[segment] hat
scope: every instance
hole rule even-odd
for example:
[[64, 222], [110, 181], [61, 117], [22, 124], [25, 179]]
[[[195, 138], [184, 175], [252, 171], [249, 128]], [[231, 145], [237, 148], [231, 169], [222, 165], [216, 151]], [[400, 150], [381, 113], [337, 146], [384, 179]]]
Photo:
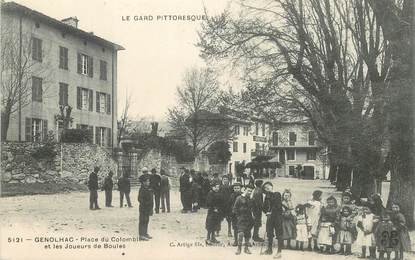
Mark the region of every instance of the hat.
[[152, 168], [151, 171], [151, 173], [156, 173], [158, 171], [154, 168]]
[[263, 180], [262, 179], [259, 179], [255, 180], [255, 186], [256, 186], [260, 187], [263, 183]]
[[143, 183], [148, 180], [150, 180], [150, 176], [148, 175], [142, 175], [140, 178], [140, 182]]
[[245, 188], [255, 189], [254, 188], [254, 186], [249, 184], [244, 186], [246, 187]]
[[268, 181], [264, 183], [263, 183], [262, 187], [263, 189], [266, 185], [270, 185], [272, 186], [274, 185], [270, 182]]
[[235, 182], [232, 184], [232, 188], [233, 187], [237, 186], [242, 187], [242, 184], [239, 182]]
[[142, 172], [148, 172], [148, 168], [147, 167], [143, 167], [142, 170]]
[[212, 186], [221, 185], [220, 181], [215, 180], [213, 181], [212, 182]]

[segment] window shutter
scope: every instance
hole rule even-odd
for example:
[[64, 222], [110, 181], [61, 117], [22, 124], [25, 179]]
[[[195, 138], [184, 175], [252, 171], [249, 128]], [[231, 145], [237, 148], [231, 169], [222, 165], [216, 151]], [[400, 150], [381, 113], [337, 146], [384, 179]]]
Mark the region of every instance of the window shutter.
[[43, 92], [42, 83], [42, 79], [39, 78], [38, 81], [38, 101], [42, 102]]
[[93, 77], [93, 59], [92, 57], [88, 57], [88, 75], [89, 77]]
[[77, 72], [80, 74], [82, 74], [82, 60], [81, 55], [79, 52], [77, 55]]
[[37, 100], [36, 97], [36, 93], [37, 95], [36, 90], [36, 81], [34, 77], [32, 77], [32, 101], [36, 101]]
[[95, 144], [98, 145], [100, 144], [100, 129], [99, 127], [95, 127]]
[[106, 109], [107, 107], [107, 114], [111, 114], [111, 103], [112, 105], [111, 100], [111, 95], [107, 94], [109, 95], [106, 95], [107, 99], [106, 97], [107, 104]]
[[81, 88], [79, 87], [77, 87], [77, 107], [78, 109], [82, 109], [82, 103]]
[[106, 128], [107, 134], [107, 146], [110, 147], [112, 143], [111, 141], [112, 139], [112, 133], [111, 128]]
[[31, 118], [26, 118], [25, 123], [25, 140], [28, 141], [32, 141], [32, 122]]
[[93, 143], [93, 126], [88, 126], [88, 135], [87, 139], [89, 140], [86, 140], [90, 143]]
[[88, 94], [89, 98], [89, 111], [93, 111], [93, 91], [91, 90], [87, 90], [89, 91], [89, 96]]
[[46, 120], [42, 120], [42, 130], [43, 140], [44, 142], [47, 138], [48, 128], [48, 121]]
[[40, 62], [42, 62], [42, 41], [40, 38], [38, 41], [39, 46], [38, 44], [38, 57]]
[[100, 110], [100, 97], [101, 93], [100, 92], [96, 92], [96, 112], [98, 112], [99, 114]]

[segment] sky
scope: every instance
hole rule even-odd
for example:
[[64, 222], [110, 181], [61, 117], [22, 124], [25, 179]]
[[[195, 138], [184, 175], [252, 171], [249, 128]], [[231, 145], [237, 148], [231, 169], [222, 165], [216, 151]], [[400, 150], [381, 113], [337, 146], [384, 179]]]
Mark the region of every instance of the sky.
[[[157, 15], [204, 15], [204, 6], [210, 15], [219, 13], [227, 7], [229, 0], [91, 0], [13, 0], [16, 2], [60, 20], [68, 17], [75, 16], [79, 19], [78, 28], [87, 31], [123, 46], [126, 50], [119, 52], [118, 61], [118, 114], [120, 115], [126, 99], [126, 95], [131, 96], [130, 115], [134, 117], [148, 117], [160, 121], [166, 120], [166, 110], [176, 104], [175, 91], [181, 80], [186, 69], [193, 66], [203, 66], [204, 62], [199, 56], [199, 50], [195, 45], [198, 40], [197, 31], [201, 24], [197, 21], [179, 21], [157, 20]], [[153, 21], [134, 21], [134, 16], [153, 16]], [[130, 15], [130, 22], [126, 17]]]

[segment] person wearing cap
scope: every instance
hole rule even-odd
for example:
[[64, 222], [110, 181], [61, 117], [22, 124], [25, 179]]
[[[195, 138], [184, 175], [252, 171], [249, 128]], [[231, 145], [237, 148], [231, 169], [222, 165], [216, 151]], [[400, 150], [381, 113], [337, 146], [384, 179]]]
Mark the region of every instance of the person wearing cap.
[[100, 209], [98, 205], [98, 177], [99, 167], [95, 166], [93, 172], [90, 173], [88, 182], [88, 186], [90, 193], [90, 210], [98, 210]]
[[247, 185], [244, 190], [242, 194], [237, 198], [233, 207], [233, 212], [236, 216], [237, 220], [238, 240], [236, 255], [240, 255], [242, 250], [242, 244], [245, 239], [244, 249], [245, 254], [252, 254], [248, 248], [250, 244], [249, 241], [251, 237], [251, 230], [253, 226], [254, 222], [252, 211], [252, 207], [251, 194], [254, 188], [253, 186]]
[[233, 189], [230, 183], [228, 175], [224, 175], [223, 177], [222, 175], [222, 182], [220, 186], [220, 191], [219, 191], [223, 197], [223, 208], [222, 213], [223, 211], [223, 216], [226, 220], [228, 225], [228, 237], [232, 237], [232, 228], [231, 224], [232, 210], [233, 205], [231, 204], [230, 199], [232, 192]]
[[220, 224], [222, 214], [221, 210], [223, 209], [223, 197], [219, 192], [220, 186], [220, 182], [212, 182], [212, 190], [208, 193], [207, 200], [207, 205], [208, 209], [206, 218], [205, 227], [207, 231], [207, 235], [206, 244], [209, 245], [220, 243], [215, 237], [215, 233], [219, 224]]
[[155, 212], [157, 215], [159, 212], [160, 206], [161, 188], [161, 179], [160, 175], [157, 174], [157, 171], [154, 167], [151, 171], [150, 180], [150, 187], [153, 191], [154, 196]]
[[263, 180], [259, 179], [255, 180], [255, 188], [252, 194], [253, 206], [254, 226], [252, 239], [256, 242], [264, 242], [264, 240], [263, 239], [259, 237], [259, 230], [262, 225], [262, 216], [263, 196], [263, 192], [262, 188]]
[[191, 211], [192, 209], [192, 182], [191, 182], [189, 170], [184, 168], [181, 168], [183, 172], [179, 179], [181, 197], [182, 207], [183, 205], [182, 213], [186, 213]]
[[281, 258], [281, 254], [283, 245], [282, 232], [283, 231], [282, 224], [282, 198], [280, 192], [273, 192], [273, 184], [270, 182], [265, 182], [262, 187], [264, 192], [265, 196], [263, 203], [263, 212], [267, 215], [266, 226], [266, 230], [268, 241], [267, 250], [263, 253], [269, 255], [273, 253], [272, 249], [273, 241], [274, 236], [278, 239], [278, 249], [276, 254], [273, 258]]
[[154, 207], [153, 198], [153, 193], [150, 187], [150, 177], [145, 175], [142, 179], [142, 185], [140, 186], [138, 198], [139, 206], [139, 241], [147, 241], [152, 238], [148, 233], [148, 226], [150, 217], [153, 213], [153, 205]]
[[[237, 198], [241, 195], [241, 191], [242, 185], [240, 182], [234, 182], [232, 186], [233, 191], [232, 192], [229, 203], [233, 210], [233, 208], [233, 207]], [[233, 231], [234, 241], [235, 242], [231, 245], [236, 247], [238, 244], [238, 240], [237, 219], [236, 214], [233, 213], [233, 211], [231, 213], [231, 223]]]
[[139, 178], [139, 182], [142, 183], [143, 183], [143, 180], [147, 178], [150, 178], [151, 177], [148, 171], [148, 168], [147, 167], [143, 167], [141, 171], [142, 171], [142, 175]]
[[111, 171], [109, 171], [108, 175], [105, 177], [103, 185], [101, 189], [103, 191], [105, 191], [105, 206], [108, 207], [113, 207], [112, 204], [112, 198], [113, 182], [112, 178], [113, 176], [113, 172]]
[[123, 206], [123, 201], [125, 195], [128, 207], [131, 208], [132, 206], [130, 199], [130, 195], [131, 187], [130, 181], [128, 177], [128, 173], [124, 172], [122, 176], [118, 181], [118, 187], [120, 194], [120, 208], [124, 207]]

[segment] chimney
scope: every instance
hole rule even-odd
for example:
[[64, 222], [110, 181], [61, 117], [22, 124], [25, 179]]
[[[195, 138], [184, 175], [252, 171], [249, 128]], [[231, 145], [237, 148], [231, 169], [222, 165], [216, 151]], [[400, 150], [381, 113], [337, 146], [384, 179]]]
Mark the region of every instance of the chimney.
[[78, 23], [79, 21], [75, 15], [74, 17], [70, 17], [60, 20], [64, 23], [68, 25], [72, 26], [76, 28], [78, 28]]

